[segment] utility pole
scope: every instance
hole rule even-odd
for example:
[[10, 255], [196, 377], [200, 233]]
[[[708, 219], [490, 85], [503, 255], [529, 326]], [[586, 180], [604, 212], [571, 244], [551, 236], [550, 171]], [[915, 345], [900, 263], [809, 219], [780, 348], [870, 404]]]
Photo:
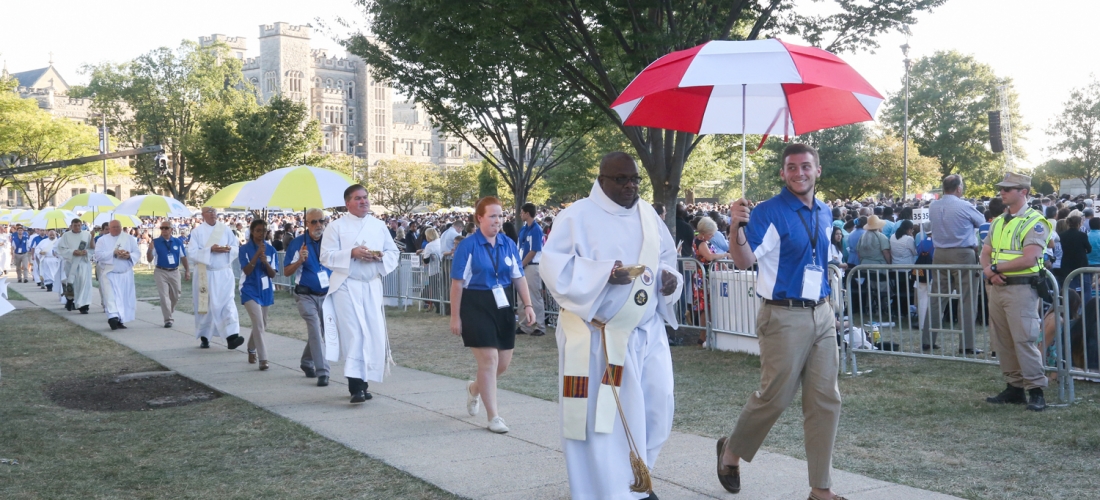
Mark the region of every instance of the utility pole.
[[[109, 151], [109, 134], [106, 126], [105, 117], [105, 113], [101, 113], [100, 145], [100, 154], [107, 154]], [[107, 161], [105, 158], [102, 162], [103, 172], [103, 194], [107, 194]]]
[[909, 122], [908, 118], [909, 96], [909, 79], [910, 65], [911, 61], [908, 56], [908, 52], [910, 47], [908, 43], [908, 33], [906, 39], [906, 43], [900, 46], [905, 58], [903, 61], [905, 69], [905, 95], [903, 137], [903, 194], [902, 198], [903, 202], [907, 198], [908, 178], [908, 138]]

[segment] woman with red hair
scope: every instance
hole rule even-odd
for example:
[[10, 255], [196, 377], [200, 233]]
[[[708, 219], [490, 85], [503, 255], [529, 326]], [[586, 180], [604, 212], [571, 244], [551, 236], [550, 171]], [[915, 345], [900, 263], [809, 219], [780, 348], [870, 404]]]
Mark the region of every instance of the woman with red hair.
[[488, 430], [503, 434], [509, 430], [498, 411], [496, 397], [496, 379], [508, 369], [515, 341], [516, 319], [513, 304], [516, 290], [522, 302], [523, 318], [531, 325], [535, 319], [516, 243], [500, 232], [504, 218], [500, 200], [490, 196], [478, 200], [475, 213], [477, 229], [456, 246], [451, 273], [451, 333], [462, 336], [465, 347], [470, 347], [478, 363], [476, 380], [468, 382], [466, 390], [468, 414], [477, 415], [483, 401], [489, 422]]

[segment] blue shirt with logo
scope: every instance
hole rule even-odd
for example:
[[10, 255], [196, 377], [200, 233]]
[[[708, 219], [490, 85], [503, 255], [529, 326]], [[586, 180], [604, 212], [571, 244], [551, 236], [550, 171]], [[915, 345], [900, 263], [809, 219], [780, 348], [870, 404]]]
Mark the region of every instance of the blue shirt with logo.
[[[180, 265], [182, 256], [186, 255], [185, 245], [181, 239], [177, 237], [171, 237], [167, 240], [161, 237], [156, 237], [152, 242], [157, 267], [169, 269], [175, 269]], [[170, 255], [172, 262], [169, 262]]]
[[451, 273], [453, 279], [464, 280], [464, 288], [475, 290], [490, 290], [496, 286], [507, 287], [511, 285], [512, 279], [524, 276], [520, 266], [521, 262], [516, 244], [501, 232], [496, 235], [495, 245], [490, 245], [479, 229], [461, 241], [455, 250]]
[[[757, 293], [765, 299], [806, 299], [817, 300], [827, 297], [831, 292], [826, 272], [829, 248], [829, 235], [833, 227], [830, 207], [815, 198], [813, 211], [784, 186], [780, 194], [760, 204], [752, 211], [749, 223], [745, 230], [747, 241], [756, 256], [758, 266]], [[803, 279], [805, 268], [812, 263], [822, 268], [821, 287], [816, 297], [802, 297]], [[815, 248], [816, 262], [812, 259]]]
[[536, 252], [536, 257], [535, 255], [530, 263], [538, 263], [540, 259], [539, 253], [542, 249], [543, 232], [539, 223], [533, 223], [529, 225], [524, 223], [519, 232], [519, 254], [522, 262], [522, 257], [527, 255], [528, 252], [532, 251]]
[[298, 260], [302, 244], [306, 245], [308, 252], [308, 256], [299, 269], [300, 273], [297, 283], [307, 287], [315, 294], [324, 294], [328, 293], [328, 287], [322, 287], [319, 279], [318, 272], [325, 272], [327, 276], [331, 276], [332, 271], [320, 263], [319, 258], [321, 241], [314, 241], [307, 233], [294, 238], [289, 244], [283, 264], [284, 269]]
[[[266, 268], [258, 260], [251, 273], [244, 277], [241, 287], [241, 303], [244, 304], [251, 300], [262, 306], [269, 306], [274, 304], [274, 285], [266, 273]], [[258, 251], [258, 247], [251, 239], [239, 248], [239, 261], [242, 271], [251, 261], [253, 257]], [[280, 267], [277, 261], [276, 251], [272, 245], [265, 243], [265, 256], [272, 269], [278, 273]]]
[[24, 232], [21, 237], [18, 232], [12, 235], [11, 238], [14, 250], [16, 254], [22, 254], [26, 253], [29, 249], [28, 243], [30, 238], [28, 233]]

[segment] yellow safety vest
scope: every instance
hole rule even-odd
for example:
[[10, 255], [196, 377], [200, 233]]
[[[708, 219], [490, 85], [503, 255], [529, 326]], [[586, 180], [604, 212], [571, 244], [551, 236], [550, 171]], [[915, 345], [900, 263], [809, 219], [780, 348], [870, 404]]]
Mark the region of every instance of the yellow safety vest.
[[[1046, 236], [1045, 245], [1051, 237], [1052, 225], [1041, 213], [1029, 207], [1022, 215], [1014, 217], [1006, 223], [1003, 215], [996, 217], [991, 225], [989, 238], [992, 249], [991, 259], [999, 265], [1023, 256], [1023, 240], [1027, 233], [1038, 224], [1045, 226]], [[1043, 257], [1041, 253], [1035, 265], [1026, 269], [1015, 271], [1001, 272], [1007, 276], [1034, 275], [1043, 269]]]

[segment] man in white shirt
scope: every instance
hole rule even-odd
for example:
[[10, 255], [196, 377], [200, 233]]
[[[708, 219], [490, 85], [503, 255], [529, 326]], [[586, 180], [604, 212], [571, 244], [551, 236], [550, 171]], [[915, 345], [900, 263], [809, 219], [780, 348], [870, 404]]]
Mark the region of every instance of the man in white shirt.
[[135, 318], [136, 300], [136, 290], [134, 284], [133, 266], [139, 262], [140, 253], [136, 239], [128, 233], [123, 232], [119, 221], [111, 220], [109, 227], [110, 233], [98, 239], [95, 256], [105, 274], [101, 276], [101, 285], [105, 301], [104, 305], [108, 318], [108, 322], [112, 330], [127, 328], [124, 323], [131, 321]]
[[239, 240], [225, 224], [217, 220], [217, 209], [210, 207], [202, 207], [202, 222], [192, 232], [186, 248], [186, 255], [195, 268], [192, 287], [196, 329], [196, 337], [200, 339], [200, 348], [209, 348], [209, 337], [222, 337], [226, 339], [228, 349], [233, 350], [245, 342], [239, 334], [239, 316], [234, 299], [236, 282], [230, 264], [238, 258]]

